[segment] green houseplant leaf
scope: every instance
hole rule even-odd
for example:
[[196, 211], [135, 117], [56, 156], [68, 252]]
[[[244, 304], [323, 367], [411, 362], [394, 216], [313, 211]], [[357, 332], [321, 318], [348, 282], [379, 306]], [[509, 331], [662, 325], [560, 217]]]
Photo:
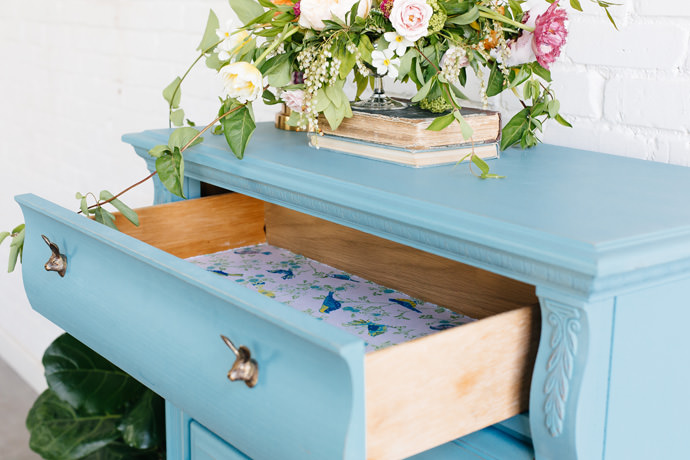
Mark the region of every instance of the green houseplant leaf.
[[184, 166], [184, 161], [179, 149], [180, 148], [176, 148], [172, 151], [164, 154], [157, 158], [155, 163], [158, 176], [164, 186], [172, 193], [183, 198], [184, 198], [183, 182]]
[[44, 353], [44, 362], [49, 389], [39, 396], [27, 416], [26, 425], [31, 434], [30, 447], [46, 459], [125, 460], [160, 460], [164, 458], [164, 400], [137, 382], [130, 376], [67, 334], [62, 334]]
[[121, 415], [115, 414], [98, 417], [78, 414], [68, 403], [60, 399], [54, 391], [46, 390], [37, 399], [27, 416], [26, 425], [31, 434], [30, 441], [30, 448], [46, 459], [80, 459], [104, 447], [121, 435], [117, 428]]
[[244, 24], [248, 24], [251, 20], [264, 13], [263, 7], [257, 2], [253, 0], [229, 0], [229, 4], [240, 20]]
[[150, 449], [158, 447], [162, 442], [164, 438], [165, 426], [160, 423], [161, 417], [158, 416], [164, 413], [164, 409], [163, 400], [150, 390], [146, 391], [137, 403], [133, 406], [129, 412], [122, 420], [118, 428], [121, 432], [124, 440], [127, 445], [138, 449]]
[[48, 348], [44, 354], [43, 362], [49, 387], [62, 399], [75, 409], [91, 414], [106, 413], [117, 413], [123, 402], [128, 403], [140, 397], [145, 392], [145, 387], [123, 371], [69, 335], [65, 334], [56, 339]]

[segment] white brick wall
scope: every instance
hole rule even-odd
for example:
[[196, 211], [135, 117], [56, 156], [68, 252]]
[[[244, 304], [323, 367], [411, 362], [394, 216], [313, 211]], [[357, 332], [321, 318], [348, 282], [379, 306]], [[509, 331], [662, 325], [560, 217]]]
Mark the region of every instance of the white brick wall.
[[[75, 191], [118, 190], [145, 176], [143, 162], [119, 139], [123, 133], [166, 126], [167, 107], [160, 95], [162, 89], [192, 61], [211, 6], [223, 20], [232, 17], [226, 0], [36, 0], [4, 2], [0, 14], [0, 193], [0, 232], [23, 220], [12, 196], [30, 191], [67, 207], [76, 208]], [[679, 0], [629, 0], [613, 12], [621, 29], [617, 33], [598, 10], [585, 1], [586, 13], [571, 18], [571, 39], [563, 59], [552, 69], [565, 116], [575, 124], [574, 130], [552, 125], [546, 129], [546, 142], [690, 166], [690, 2]], [[40, 363], [43, 349], [60, 331], [31, 311], [23, 292], [19, 271], [9, 275], [0, 273], [0, 357], [9, 361], [37, 390], [43, 386]], [[209, 121], [216, 110], [219, 88], [212, 72], [202, 67], [192, 73], [183, 91], [183, 105], [189, 117], [199, 122]], [[151, 188], [148, 184], [127, 194], [126, 202], [138, 206], [151, 202]], [[259, 120], [271, 120], [274, 108], [256, 110]], [[0, 269], [6, 263], [7, 243], [0, 246]], [[498, 102], [505, 107], [515, 107], [514, 102], [501, 98]]]

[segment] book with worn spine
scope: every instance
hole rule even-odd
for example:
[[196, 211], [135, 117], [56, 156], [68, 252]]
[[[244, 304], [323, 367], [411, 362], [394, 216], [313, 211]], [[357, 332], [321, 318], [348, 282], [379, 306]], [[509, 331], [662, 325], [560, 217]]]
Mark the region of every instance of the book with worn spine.
[[348, 154], [366, 157], [413, 167], [424, 167], [455, 163], [462, 161], [469, 161], [472, 153], [483, 159], [491, 159], [499, 157], [499, 148], [496, 142], [474, 145], [465, 144], [421, 150], [408, 149], [330, 135], [324, 135], [310, 134], [310, 146], [332, 150]]
[[336, 131], [331, 130], [323, 114], [319, 119], [319, 126], [325, 134], [377, 144], [405, 149], [410, 151], [419, 150], [428, 150], [436, 148], [457, 148], [463, 145], [469, 146], [495, 143], [500, 140], [501, 128], [500, 112], [470, 108], [462, 108], [461, 114], [474, 131], [471, 139], [464, 139], [458, 123], [453, 123], [440, 131], [431, 131], [426, 129], [439, 114], [432, 114], [415, 106], [404, 109], [369, 112], [359, 111], [353, 108], [353, 117], [344, 119]]

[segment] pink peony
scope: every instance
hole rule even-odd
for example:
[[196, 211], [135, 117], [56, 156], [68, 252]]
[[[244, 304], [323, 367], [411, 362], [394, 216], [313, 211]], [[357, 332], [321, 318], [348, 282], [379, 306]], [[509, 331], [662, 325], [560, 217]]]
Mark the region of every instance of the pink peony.
[[537, 17], [535, 24], [534, 39], [532, 46], [537, 60], [542, 67], [549, 69], [551, 64], [557, 59], [561, 52], [563, 46], [565, 45], [568, 32], [566, 24], [567, 18], [567, 14], [566, 10], [558, 7], [559, 0], [556, 0], [548, 9], [545, 13]]
[[395, 0], [389, 18], [395, 30], [398, 34], [412, 42], [414, 42], [428, 34], [428, 30], [429, 20], [433, 13], [432, 7], [423, 0]]
[[304, 90], [292, 90], [282, 92], [280, 97], [285, 103], [287, 107], [296, 112], [303, 112], [304, 108]]

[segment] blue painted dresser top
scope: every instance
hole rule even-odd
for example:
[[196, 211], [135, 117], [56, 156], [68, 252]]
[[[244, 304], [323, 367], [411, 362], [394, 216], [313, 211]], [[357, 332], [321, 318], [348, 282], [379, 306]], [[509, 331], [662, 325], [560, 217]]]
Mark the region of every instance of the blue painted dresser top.
[[[270, 123], [260, 123], [242, 161], [233, 158], [222, 136], [205, 135], [204, 143], [185, 153], [185, 173], [188, 177], [218, 185], [372, 233], [383, 237], [540, 286], [551, 286], [585, 295], [608, 294], [636, 286], [641, 280], [650, 281], [686, 271], [690, 265], [690, 211], [686, 197], [690, 195], [690, 172], [688, 168], [547, 145], [525, 151], [514, 149], [502, 153], [502, 158], [491, 161], [492, 172], [506, 176], [502, 179], [481, 180], [472, 175], [467, 164], [416, 169], [308, 147], [305, 134], [277, 130]], [[123, 136], [153, 168], [153, 159], [145, 153], [149, 148], [167, 141], [170, 130], [157, 130]]]

